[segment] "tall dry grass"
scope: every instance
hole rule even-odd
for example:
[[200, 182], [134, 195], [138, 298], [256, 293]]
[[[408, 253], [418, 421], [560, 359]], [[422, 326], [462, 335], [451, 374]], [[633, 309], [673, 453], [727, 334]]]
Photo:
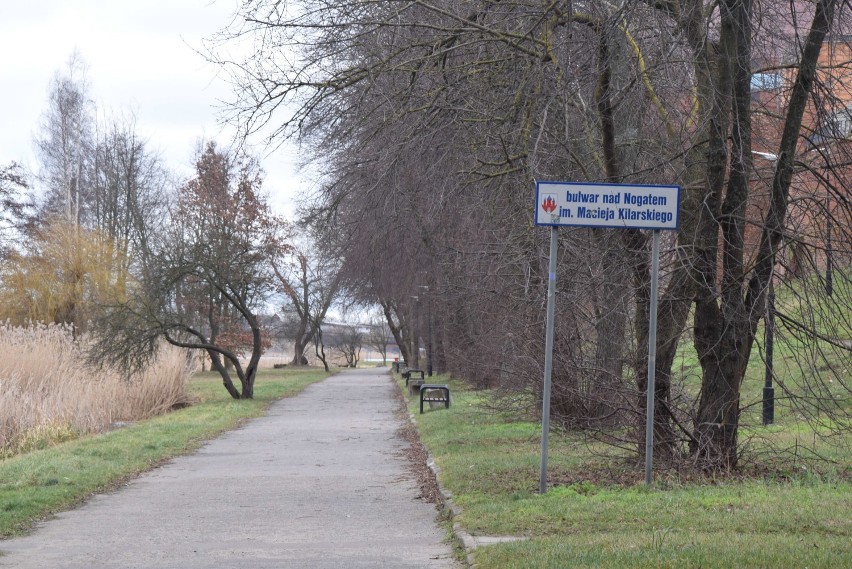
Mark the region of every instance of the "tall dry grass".
[[105, 369], [96, 370], [86, 365], [83, 342], [73, 340], [70, 328], [56, 325], [40, 325], [21, 327], [0, 324], [0, 456], [6, 456], [42, 447], [87, 433], [104, 431], [117, 421], [133, 421], [150, 417], [189, 403], [186, 381], [191, 374], [184, 350], [164, 345], [159, 356], [145, 371], [128, 380], [115, 370]]

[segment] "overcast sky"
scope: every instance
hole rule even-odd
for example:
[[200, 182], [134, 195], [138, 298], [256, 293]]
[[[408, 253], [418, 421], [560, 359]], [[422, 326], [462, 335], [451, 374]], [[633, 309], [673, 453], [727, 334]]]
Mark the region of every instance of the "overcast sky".
[[[87, 64], [90, 95], [95, 99], [101, 115], [131, 110], [136, 114], [138, 130], [161, 156], [168, 167], [182, 177], [191, 176], [193, 151], [200, 137], [214, 138], [224, 143], [232, 141], [232, 131], [219, 125], [221, 101], [231, 99], [230, 87], [214, 66], [208, 64], [192, 48], [202, 48], [202, 38], [208, 38], [231, 21], [238, 0], [0, 0], [0, 166], [16, 160], [34, 169], [33, 138], [47, 103], [48, 88], [53, 75], [64, 66], [75, 49]], [[267, 175], [266, 189], [274, 206], [282, 213], [292, 213], [292, 196], [298, 192], [302, 183], [295, 174], [296, 152], [283, 147], [261, 160]]]

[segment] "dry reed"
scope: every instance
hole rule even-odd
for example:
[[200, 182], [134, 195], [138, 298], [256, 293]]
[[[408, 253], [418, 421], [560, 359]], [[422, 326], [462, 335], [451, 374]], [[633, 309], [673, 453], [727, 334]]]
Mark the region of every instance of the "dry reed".
[[112, 369], [94, 369], [86, 365], [83, 342], [73, 340], [70, 328], [57, 325], [39, 325], [20, 327], [0, 324], [0, 456], [6, 456], [46, 446], [87, 433], [104, 431], [118, 421], [133, 421], [157, 415], [189, 402], [186, 381], [190, 374], [184, 350], [170, 346], [163, 346], [158, 357], [149, 368], [129, 379]]

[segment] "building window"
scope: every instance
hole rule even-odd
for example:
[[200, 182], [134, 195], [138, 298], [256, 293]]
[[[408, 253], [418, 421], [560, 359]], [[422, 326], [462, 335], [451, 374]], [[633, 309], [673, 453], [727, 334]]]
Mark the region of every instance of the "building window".
[[820, 121], [820, 125], [813, 137], [811, 139], [811, 145], [816, 148], [833, 141], [845, 139], [852, 139], [852, 104], [838, 111], [833, 112]]
[[751, 76], [751, 91], [775, 91], [780, 89], [782, 85], [782, 77], [780, 73], [774, 72], [767, 72], [763, 73], [756, 73]]

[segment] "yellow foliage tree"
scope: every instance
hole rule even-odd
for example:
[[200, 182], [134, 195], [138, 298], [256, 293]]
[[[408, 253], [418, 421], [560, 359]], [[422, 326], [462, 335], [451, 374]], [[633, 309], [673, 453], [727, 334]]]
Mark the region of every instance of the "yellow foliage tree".
[[28, 252], [11, 254], [0, 271], [0, 320], [8, 320], [17, 325], [35, 322], [71, 323], [78, 332], [85, 331], [99, 305], [117, 300], [122, 294], [117, 290], [116, 282], [126, 282], [126, 275], [116, 275], [113, 246], [100, 234], [58, 219], [48, 224], [36, 237]]

